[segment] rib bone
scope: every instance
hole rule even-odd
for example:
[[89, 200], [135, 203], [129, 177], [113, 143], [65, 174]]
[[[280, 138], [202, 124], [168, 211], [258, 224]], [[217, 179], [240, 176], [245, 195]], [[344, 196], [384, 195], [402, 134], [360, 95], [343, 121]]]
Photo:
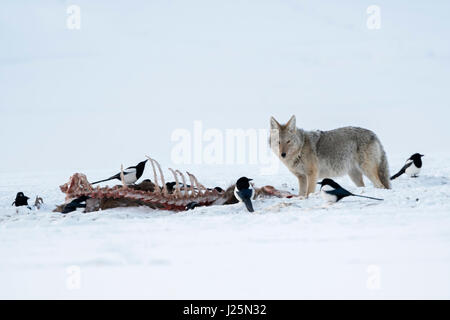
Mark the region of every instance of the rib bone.
[[169, 169], [172, 173], [175, 179], [176, 184], [175, 185], [175, 191], [174, 193], [177, 198], [180, 198], [181, 196], [180, 188], [178, 178], [176, 173], [173, 169], [169, 168]]
[[155, 160], [151, 158], [149, 158], [151, 161], [155, 163], [159, 171], [160, 175], [161, 182], [162, 184], [163, 193], [166, 197], [168, 194], [167, 186], [166, 186], [164, 177], [163, 172], [161, 168], [159, 163]]
[[176, 170], [176, 174], [177, 172], [181, 177], [183, 183], [184, 189], [184, 198], [188, 198], [189, 196], [189, 192], [186, 184], [186, 180], [184, 175], [178, 170]]
[[123, 164], [121, 164], [121, 169], [120, 176], [122, 184], [124, 188], [127, 188], [127, 186], [124, 180], [124, 177]]
[[154, 175], [155, 192], [156, 193], [158, 194], [162, 192], [161, 191], [158, 185], [158, 182], [155, 166], [153, 162], [153, 159], [149, 158], [151, 157], [146, 156], [150, 162], [151, 163]]

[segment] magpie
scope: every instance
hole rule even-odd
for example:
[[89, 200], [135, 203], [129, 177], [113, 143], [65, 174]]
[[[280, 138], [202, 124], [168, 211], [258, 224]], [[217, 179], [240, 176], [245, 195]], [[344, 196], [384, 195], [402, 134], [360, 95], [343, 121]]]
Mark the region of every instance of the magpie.
[[11, 204], [14, 205], [16, 206], [14, 207], [27, 206], [28, 209], [32, 209], [31, 208], [28, 204], [28, 201], [29, 197], [25, 196], [23, 192], [18, 192], [16, 196], [15, 201]]
[[[166, 182], [166, 185], [167, 191], [171, 194], [175, 191], [176, 187], [176, 182], [174, 181], [172, 182]], [[184, 184], [179, 182], [178, 185], [181, 191], [182, 190], [191, 188], [191, 186], [189, 185], [184, 185]]]
[[185, 210], [192, 210], [199, 206], [199, 203], [194, 201], [189, 203], [188, 203], [185, 208]]
[[86, 206], [86, 200], [90, 198], [87, 196], [80, 196], [64, 206], [62, 212], [60, 213], [66, 214], [77, 210], [77, 208], [85, 208]]
[[382, 201], [383, 199], [376, 198], [363, 196], [354, 194], [343, 188], [337, 183], [333, 180], [328, 178], [318, 183], [321, 187], [320, 189], [322, 198], [327, 202], [334, 203], [339, 201], [344, 198], [349, 196], [353, 196], [365, 198], [369, 199]]
[[237, 180], [236, 185], [234, 190], [234, 194], [237, 200], [244, 203], [246, 207], [249, 212], [254, 212], [251, 199], [253, 198], [254, 194], [255, 193], [253, 187], [249, 184], [251, 183], [248, 182], [253, 180], [245, 177], [242, 177]]
[[[129, 167], [124, 170], [123, 169], [124, 177], [124, 181], [126, 185], [134, 184], [142, 175], [144, 171], [145, 167], [145, 165], [148, 160], [146, 160], [139, 163], [135, 166], [133, 166]], [[120, 172], [115, 175], [110, 177], [110, 178], [98, 181], [91, 183], [92, 185], [111, 180], [116, 179], [121, 180], [121, 174]]]
[[419, 173], [420, 173], [422, 166], [422, 160], [421, 158], [425, 156], [424, 155], [417, 153], [416, 153], [410, 157], [406, 162], [406, 163], [400, 171], [389, 179], [393, 180], [406, 173], [409, 176], [413, 178], [417, 178]]
[[175, 189], [176, 182], [167, 182], [166, 185], [167, 190], [169, 193], [173, 193]]

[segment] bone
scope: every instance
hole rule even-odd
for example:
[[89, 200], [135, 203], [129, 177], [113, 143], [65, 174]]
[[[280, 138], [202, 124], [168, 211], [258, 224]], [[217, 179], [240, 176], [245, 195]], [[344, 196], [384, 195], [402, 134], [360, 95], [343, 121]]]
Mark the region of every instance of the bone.
[[168, 192], [167, 187], [165, 183], [164, 175], [160, 165], [156, 160], [152, 159], [152, 161], [154, 161], [159, 170], [160, 174], [161, 181], [163, 189], [163, 193], [166, 197], [168, 194]]
[[121, 164], [121, 169], [120, 176], [122, 184], [124, 188], [128, 188], [128, 187], [125, 182], [124, 179], [123, 164]]
[[198, 188], [202, 189], [203, 190], [207, 190], [207, 188], [200, 183], [198, 181], [196, 177], [194, 176], [196, 175], [193, 175], [194, 179], [196, 182], [198, 186]]
[[176, 174], [177, 172], [180, 176], [182, 180], [184, 187], [184, 197], [187, 198], [189, 197], [189, 191], [186, 184], [186, 180], [184, 175], [178, 170], [176, 170]]
[[178, 179], [176, 172], [171, 168], [168, 169], [172, 172], [172, 173], [176, 182], [175, 186], [175, 190], [174, 193], [177, 198], [180, 198], [181, 197], [181, 193]]
[[196, 193], [195, 196], [199, 196], [200, 192], [200, 191], [197, 186], [197, 184], [195, 178], [191, 173], [187, 172], [186, 172], [189, 177], [191, 183], [191, 187], [192, 191]]
[[190, 188], [191, 196], [194, 197], [195, 197], [196, 194], [195, 189], [194, 187], [195, 183], [194, 179], [193, 179], [191, 174], [188, 172], [186, 172], [189, 178], [190, 182]]
[[204, 195], [207, 190], [203, 185], [199, 183], [196, 177], [192, 174], [188, 172], [186, 173], [194, 180], [195, 186], [198, 190], [198, 194], [200, 195]]
[[37, 195], [35, 201], [34, 206], [38, 209], [40, 209], [43, 203], [44, 203], [42, 198], [38, 196]]
[[157, 177], [156, 170], [153, 160], [153, 159], [148, 156], [146, 156], [150, 162], [152, 166], [154, 175], [155, 191], [155, 193], [159, 194], [160, 192], [161, 194], [161, 191], [158, 185], [158, 181]]

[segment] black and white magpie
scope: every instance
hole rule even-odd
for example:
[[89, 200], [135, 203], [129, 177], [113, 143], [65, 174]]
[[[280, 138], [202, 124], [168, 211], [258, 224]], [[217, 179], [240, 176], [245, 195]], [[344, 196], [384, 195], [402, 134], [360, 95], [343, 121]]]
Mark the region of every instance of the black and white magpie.
[[[171, 194], [175, 191], [176, 187], [176, 182], [174, 181], [170, 182], [166, 182], [166, 187], [168, 192]], [[186, 184], [186, 185], [180, 182], [179, 181], [178, 185], [180, 189], [181, 190], [190, 189], [191, 187], [190, 185]], [[195, 187], [194, 189], [196, 189]]]
[[376, 198], [358, 195], [354, 194], [343, 188], [337, 183], [333, 180], [328, 178], [318, 183], [321, 187], [320, 189], [322, 198], [327, 202], [334, 203], [339, 201], [344, 198], [349, 196], [353, 196], [365, 198], [369, 199], [382, 201], [383, 199]]
[[[145, 165], [148, 160], [146, 160], [139, 163], [135, 166], [133, 166], [129, 167], [124, 170], [123, 169], [124, 177], [124, 181], [126, 185], [134, 184], [142, 175], [144, 171], [145, 167]], [[110, 178], [98, 181], [91, 183], [92, 185], [111, 180], [116, 179], [121, 180], [121, 174], [120, 172], [115, 175], [110, 177]]]
[[28, 204], [28, 201], [29, 197], [25, 196], [23, 192], [18, 192], [16, 196], [15, 201], [11, 204], [14, 205], [16, 206], [14, 207], [27, 206], [28, 209], [32, 209], [31, 208]]
[[90, 198], [87, 196], [80, 196], [64, 206], [62, 212], [64, 214], [66, 214], [77, 210], [77, 208], [86, 208], [86, 200]]
[[389, 179], [393, 180], [397, 178], [406, 173], [409, 177], [416, 178], [420, 172], [422, 167], [422, 157], [424, 157], [424, 155], [417, 153], [416, 153], [410, 157], [406, 162], [402, 169], [396, 174]]
[[188, 203], [185, 208], [187, 210], [192, 210], [199, 206], [198, 202], [193, 201], [193, 202]]
[[245, 177], [242, 177], [237, 180], [236, 185], [234, 190], [234, 194], [237, 200], [244, 203], [246, 207], [249, 212], [254, 212], [251, 199], [253, 198], [255, 192], [254, 191], [253, 187], [252, 187], [249, 182], [253, 180]]

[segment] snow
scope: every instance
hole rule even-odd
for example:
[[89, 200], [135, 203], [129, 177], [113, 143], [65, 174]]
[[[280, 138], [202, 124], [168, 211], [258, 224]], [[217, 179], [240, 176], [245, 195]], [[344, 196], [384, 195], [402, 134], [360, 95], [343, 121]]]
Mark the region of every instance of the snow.
[[[246, 1], [174, 0], [100, 1], [77, 0], [81, 13], [81, 30], [66, 29], [67, 8], [72, 2], [54, 0], [34, 2], [19, 0], [0, 3], [0, 120], [0, 298], [268, 298], [450, 298], [450, 213], [449, 92], [450, 55], [448, 1], [376, 1], [381, 10], [381, 30], [366, 29], [368, 3], [357, 1]], [[146, 153], [161, 162], [165, 170], [170, 167], [193, 171], [206, 186], [227, 186], [243, 175], [253, 178], [258, 187], [267, 184], [296, 192], [298, 183], [282, 164], [272, 174], [262, 174], [260, 164], [174, 163], [172, 134], [179, 129], [193, 132], [199, 120], [204, 130], [226, 133], [226, 129], [268, 130], [270, 115], [284, 123], [294, 113], [300, 128], [325, 130], [350, 125], [365, 127], [377, 133], [388, 154], [392, 174], [415, 151], [426, 155], [419, 179], [398, 178], [390, 191], [374, 189], [371, 185], [357, 190], [347, 177], [337, 181], [352, 192], [386, 199], [381, 203], [364, 199], [345, 199], [334, 206], [325, 206], [318, 193], [305, 200], [264, 199], [254, 202], [256, 213], [250, 214], [240, 205], [200, 208], [184, 213], [159, 212], [143, 208], [116, 209], [98, 213], [62, 215], [51, 211], [65, 198], [58, 188], [75, 172], [84, 172], [92, 181], [116, 174], [122, 163], [126, 167], [144, 160]], [[11, 205], [18, 190], [32, 198], [42, 196], [46, 205], [39, 211], [15, 210]], [[144, 177], [152, 178], [148, 167]]]
[[[2, 186], [0, 194], [0, 298], [168, 298], [185, 299], [262, 298], [266, 299], [323, 298], [450, 298], [450, 166], [443, 166], [450, 158], [436, 159], [428, 157], [421, 177], [414, 179], [402, 177], [395, 181], [393, 190], [382, 190], [369, 186], [357, 189], [347, 177], [337, 180], [355, 193], [384, 198], [383, 202], [348, 197], [335, 205], [326, 205], [318, 193], [305, 200], [293, 199], [261, 199], [254, 202], [256, 213], [249, 214], [242, 204], [197, 208], [190, 212], [174, 213], [141, 208], [116, 209], [85, 214], [77, 212], [66, 215], [51, 212], [55, 205], [63, 202], [64, 196], [56, 187], [67, 178], [58, 173], [20, 177], [28, 184], [14, 185], [12, 175], [2, 174], [1, 180], [12, 183], [9, 187]], [[20, 190], [33, 197], [38, 194], [44, 197], [45, 207], [38, 211], [21, 210], [18, 215], [10, 205], [12, 193]], [[295, 186], [295, 178], [282, 169], [276, 180], [275, 187]], [[72, 265], [80, 269], [80, 286], [73, 289], [67, 283]], [[216, 180], [212, 175], [199, 173], [199, 177], [207, 185], [213, 185]], [[370, 287], [371, 268], [375, 268], [378, 286]], [[272, 177], [254, 179], [258, 186], [274, 182]], [[403, 161], [394, 161], [393, 167], [401, 167]], [[49, 185], [36, 182], [53, 181]]]

